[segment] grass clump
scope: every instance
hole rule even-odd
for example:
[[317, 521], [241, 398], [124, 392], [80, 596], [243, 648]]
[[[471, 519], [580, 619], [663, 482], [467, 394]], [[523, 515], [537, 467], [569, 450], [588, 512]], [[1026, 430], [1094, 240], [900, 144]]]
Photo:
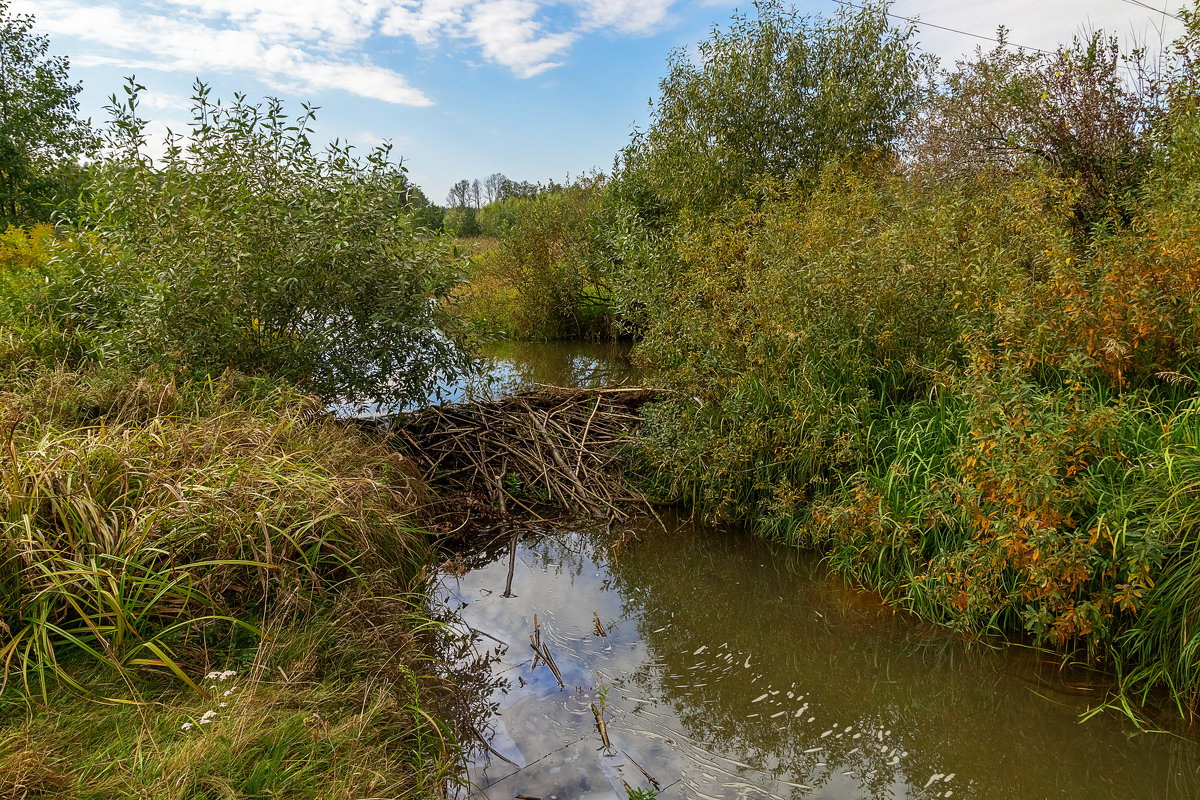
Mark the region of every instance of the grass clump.
[[[79, 687], [60, 663], [56, 651], [66, 643], [117, 670], [168, 669], [185, 681], [208, 666], [195, 661], [206, 625], [269, 614], [277, 604], [301, 602], [337, 584], [385, 568], [407, 571], [409, 581], [423, 562], [420, 537], [413, 529], [414, 477], [400, 457], [320, 419], [320, 406], [303, 397], [267, 397], [258, 410], [228, 398], [204, 414], [180, 413], [174, 406], [184, 401], [167, 386], [155, 388], [134, 384], [124, 413], [105, 413], [96, 425], [63, 428], [17, 401], [6, 403], [3, 426], [7, 439], [6, 483], [0, 502], [6, 550], [3, 615], [11, 635], [0, 655], [29, 691], [45, 696], [48, 670]], [[151, 415], [143, 418], [134, 394], [159, 395]], [[223, 390], [210, 384], [199, 390], [211, 397]]]
[[[197, 384], [60, 370], [32, 374], [0, 397], [4, 446], [0, 506], [0, 662], [5, 676], [0, 709], [8, 724], [0, 748], [0, 774], [16, 776], [14, 796], [101, 797], [143, 792], [163, 796], [425, 796], [436, 792], [453, 770], [458, 748], [448, 722], [452, 698], [432, 657], [440, 643], [421, 600], [430, 540], [413, 515], [423, 489], [410, 465], [390, 448], [328, 418], [317, 401], [285, 388], [230, 376]], [[208, 678], [231, 668], [239, 672], [237, 697]]]
[[151, 703], [102, 705], [79, 696], [67, 696], [31, 715], [18, 700], [0, 701], [0, 772], [8, 779], [0, 797], [95, 798], [149, 796], [168, 798], [273, 797], [424, 797], [440, 795], [456, 764], [453, 732], [432, 714], [449, 715], [448, 692], [428, 675], [433, 666], [413, 656], [425, 646], [414, 632], [416, 619], [424, 616], [419, 606], [352, 593], [301, 626], [290, 620], [270, 628], [271, 639], [257, 646], [213, 653], [231, 668], [212, 671], [200, 684], [212, 699], [181, 688], [159, 689]]

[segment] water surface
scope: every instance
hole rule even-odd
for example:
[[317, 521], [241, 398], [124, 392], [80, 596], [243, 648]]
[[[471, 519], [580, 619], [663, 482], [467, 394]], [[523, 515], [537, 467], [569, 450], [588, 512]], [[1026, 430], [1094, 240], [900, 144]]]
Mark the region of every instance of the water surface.
[[453, 394], [459, 398], [486, 396], [498, 397], [546, 385], [567, 387], [590, 388], [637, 382], [638, 372], [630, 361], [630, 344], [621, 342], [520, 342], [496, 341], [482, 348], [480, 355], [481, 374], [476, 377], [458, 384]]
[[[508, 571], [507, 548], [497, 549], [497, 560], [443, 581], [443, 596], [470, 626], [508, 644], [492, 670], [507, 685], [492, 698], [500, 708], [487, 729], [492, 748], [507, 760], [481, 752], [471, 767], [472, 798], [626, 798], [626, 786], [649, 789], [656, 780], [663, 798], [1079, 798], [1194, 798], [1200, 795], [1200, 749], [1182, 737], [1138, 733], [1120, 719], [1105, 715], [1080, 724], [1079, 714], [1099, 701], [1104, 692], [1028, 650], [973, 645], [887, 609], [871, 596], [848, 589], [810, 556], [768, 545], [745, 534], [683, 524], [670, 532], [643, 525], [636, 539], [614, 546], [622, 531], [573, 532], [522, 539], [516, 551], [511, 597], [503, 597]], [[561, 688], [546, 666], [532, 668], [534, 616], [567, 685]], [[602, 698], [612, 749], [603, 748], [590, 707]]]
[[374, 402], [332, 404], [329, 410], [342, 417], [372, 418], [417, 410], [425, 406], [458, 403], [474, 400], [499, 398], [547, 385], [574, 388], [594, 388], [619, 384], [636, 384], [640, 374], [630, 361], [631, 344], [621, 342], [582, 342], [578, 341], [528, 342], [495, 341], [481, 346], [475, 356], [473, 374], [441, 380], [426, 397], [406, 405], [392, 406]]

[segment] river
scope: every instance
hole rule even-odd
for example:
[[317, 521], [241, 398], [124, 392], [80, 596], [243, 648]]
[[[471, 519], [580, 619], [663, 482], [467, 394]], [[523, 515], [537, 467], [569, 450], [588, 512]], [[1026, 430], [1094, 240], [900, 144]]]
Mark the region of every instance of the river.
[[[471, 798], [627, 798], [629, 790], [658, 788], [661, 798], [990, 798], [1168, 799], [1200, 797], [1200, 747], [1183, 731], [1141, 734], [1128, 721], [1107, 712], [1083, 723], [1079, 716], [1102, 700], [1108, 687], [1094, 676], [1062, 670], [1054, 657], [1019, 647], [991, 648], [896, 612], [831, 575], [817, 557], [766, 543], [744, 532], [671, 519], [609, 530], [518, 531], [510, 597], [503, 596], [509, 573], [507, 542], [441, 578], [439, 596], [493, 653], [496, 713], [483, 727], [496, 755], [480, 750], [469, 768]], [[631, 374], [616, 354], [570, 354], [567, 345], [552, 345], [541, 362], [535, 346], [522, 346], [501, 373], [511, 386]], [[538, 634], [557, 664], [563, 687], [545, 664], [534, 667], [535, 615]], [[603, 746], [592, 706], [602, 710], [611, 747]]]

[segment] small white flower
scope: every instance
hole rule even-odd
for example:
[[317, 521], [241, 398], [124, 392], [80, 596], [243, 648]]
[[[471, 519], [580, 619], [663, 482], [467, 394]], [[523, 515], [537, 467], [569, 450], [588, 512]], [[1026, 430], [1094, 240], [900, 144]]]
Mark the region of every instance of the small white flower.
[[226, 670], [220, 674], [221, 680], [224, 680], [236, 676], [237, 672], [234, 670]]
[[211, 723], [211, 719], [201, 719], [198, 724], [202, 726]]
[[186, 731], [190, 730], [193, 726], [193, 722], [186, 722], [182, 724], [181, 729], [182, 731]]
[[216, 716], [216, 711], [212, 710], [207, 710], [203, 715], [201, 719], [202, 724], [206, 721]]
[[227, 703], [223, 702], [222, 701], [219, 705], [220, 708], [225, 708], [227, 705]]
[[222, 697], [228, 697], [232, 692], [232, 690], [228, 690], [222, 693]]
[[219, 678], [221, 673], [218, 671], [211, 671], [206, 675], [206, 679], [210, 680]]

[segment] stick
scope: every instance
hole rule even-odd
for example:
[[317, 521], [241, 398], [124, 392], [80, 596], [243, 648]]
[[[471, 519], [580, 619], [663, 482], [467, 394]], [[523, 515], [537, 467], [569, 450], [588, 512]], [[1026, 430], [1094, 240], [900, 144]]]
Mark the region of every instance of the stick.
[[509, 547], [509, 562], [507, 578], [505, 590], [501, 597], [508, 598], [512, 598], [511, 588], [514, 571], [517, 546], [518, 532], [514, 530]]
[[[548, 435], [542, 422], [531, 412], [530, 416], [546, 440], [552, 456], [559, 468], [576, 487], [585, 499], [588, 492], [575, 473], [570, 471], [561, 455]], [[595, 516], [601, 516], [597, 509], [584, 499], [582, 504]]]
[[576, 466], [576, 473], [579, 469], [584, 455], [587, 436], [593, 421], [600, 406], [601, 398], [597, 396], [595, 405], [591, 414], [588, 419], [579, 443], [579, 454]]
[[643, 774], [656, 790], [661, 790], [661, 787], [658, 781], [652, 776], [625, 751], [622, 749], [621, 751], [638, 770]]
[[605, 722], [600, 711], [594, 703], [591, 703], [591, 710], [594, 715], [599, 733], [605, 749], [613, 749], [609, 739]]

